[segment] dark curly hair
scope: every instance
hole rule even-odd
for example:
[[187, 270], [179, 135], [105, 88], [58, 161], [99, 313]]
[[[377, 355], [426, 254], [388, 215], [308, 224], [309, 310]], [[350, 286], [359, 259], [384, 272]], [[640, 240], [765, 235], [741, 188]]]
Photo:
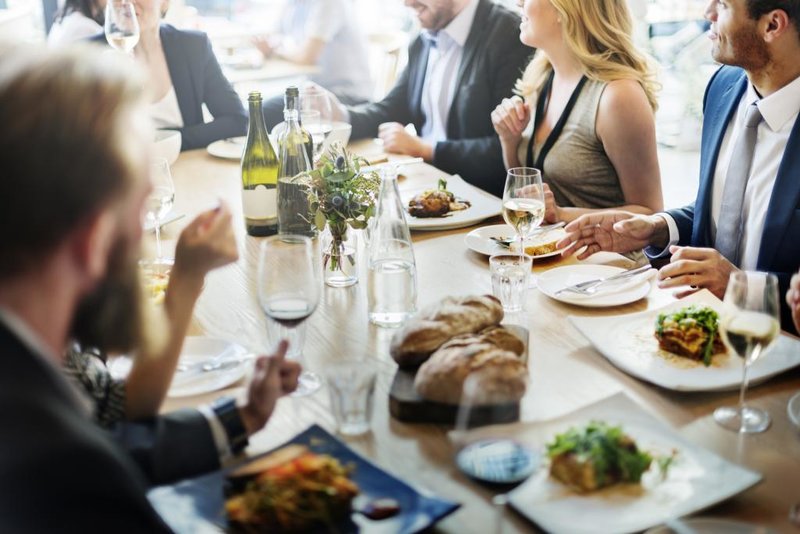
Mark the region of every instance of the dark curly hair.
[[746, 4], [751, 18], [756, 19], [769, 12], [778, 9], [783, 10], [799, 30], [800, 14], [800, 0], [746, 0]]

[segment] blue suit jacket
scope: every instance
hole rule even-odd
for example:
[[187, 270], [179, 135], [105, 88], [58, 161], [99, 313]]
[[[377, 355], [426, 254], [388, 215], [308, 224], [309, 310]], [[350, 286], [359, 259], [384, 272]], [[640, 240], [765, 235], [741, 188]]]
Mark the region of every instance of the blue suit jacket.
[[[702, 135], [699, 190], [694, 204], [668, 212], [675, 220], [679, 230], [681, 246], [710, 247], [714, 245], [710, 232], [712, 187], [716, 165], [722, 141], [727, 128], [747, 87], [748, 80], [744, 71], [734, 67], [724, 66], [715, 73], [708, 85], [704, 100], [704, 117]], [[757, 270], [776, 274], [780, 284], [780, 299], [782, 307], [782, 325], [785, 330], [794, 331], [785, 296], [791, 276], [800, 267], [800, 119], [797, 119], [792, 129], [779, 169], [769, 205], [765, 214], [765, 222], [757, 264]]]
[[[179, 131], [183, 134], [181, 151], [204, 147], [216, 140], [245, 135], [247, 131], [248, 117], [239, 97], [223, 74], [207, 36], [202, 32], [179, 30], [170, 25], [162, 24], [160, 28], [160, 36], [173, 86], [175, 90], [184, 125]], [[208, 123], [204, 122], [202, 109], [204, 103], [214, 119]], [[98, 42], [105, 42], [105, 36], [101, 33], [90, 40]]]

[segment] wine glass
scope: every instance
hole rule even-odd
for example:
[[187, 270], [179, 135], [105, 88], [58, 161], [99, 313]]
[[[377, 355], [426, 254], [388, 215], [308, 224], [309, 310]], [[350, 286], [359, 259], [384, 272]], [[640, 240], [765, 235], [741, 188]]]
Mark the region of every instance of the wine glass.
[[503, 207], [502, 212], [504, 220], [515, 229], [519, 242], [519, 251], [520, 257], [524, 256], [524, 240], [540, 225], [544, 218], [545, 212], [544, 194], [541, 173], [538, 169], [526, 167], [509, 168], [503, 195]]
[[720, 324], [721, 338], [732, 353], [743, 359], [743, 377], [738, 406], [717, 408], [713, 414], [716, 422], [727, 429], [742, 433], [759, 433], [767, 429], [771, 421], [769, 414], [763, 410], [747, 406], [745, 402], [745, 394], [748, 384], [748, 371], [751, 364], [765, 353], [777, 338], [780, 330], [779, 313], [778, 280], [774, 274], [738, 271], [731, 274], [724, 298]]
[[311, 136], [313, 145], [313, 163], [319, 160], [321, 154], [321, 150], [325, 140], [325, 136], [321, 130], [321, 116], [319, 111], [309, 109], [300, 112], [300, 120], [303, 127], [309, 134]]
[[172, 263], [163, 258], [162, 253], [161, 238], [160, 234], [162, 221], [171, 210], [174, 203], [175, 193], [175, 189], [170, 171], [169, 162], [164, 158], [157, 158], [151, 166], [151, 177], [152, 189], [147, 198], [145, 216], [146, 220], [154, 227], [156, 239], [157, 257], [155, 263]]
[[126, 53], [131, 53], [139, 40], [140, 34], [140, 30], [133, 4], [128, 0], [109, 0], [106, 5], [105, 15], [104, 30], [105, 35], [108, 42], [112, 47]]
[[[302, 353], [303, 335], [291, 335], [298, 332], [302, 333], [303, 322], [312, 314], [318, 305], [320, 292], [320, 277], [313, 260], [313, 249], [311, 239], [305, 236], [290, 234], [269, 237], [262, 242], [259, 260], [257, 287], [259, 303], [269, 320], [275, 321], [284, 329], [280, 334], [280, 338], [294, 338], [294, 342], [300, 346], [290, 347], [288, 354], [300, 360]], [[321, 379], [317, 374], [304, 369], [299, 378], [298, 387], [292, 396], [306, 396], [320, 389]]]
[[312, 125], [304, 125], [312, 137], [314, 145], [314, 158], [317, 159], [321, 154], [325, 141], [332, 131], [332, 107], [328, 92], [321, 88], [313, 85], [302, 89], [300, 93], [300, 106], [301, 113], [308, 111], [315, 111], [319, 112], [319, 118], [317, 123]]

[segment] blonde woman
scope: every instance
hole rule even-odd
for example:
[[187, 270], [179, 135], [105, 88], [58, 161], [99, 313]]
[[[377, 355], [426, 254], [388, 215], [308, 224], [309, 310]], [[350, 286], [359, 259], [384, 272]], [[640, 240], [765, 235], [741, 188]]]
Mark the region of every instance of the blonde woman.
[[657, 158], [654, 121], [656, 82], [644, 56], [635, 49], [631, 39], [632, 24], [625, 0], [519, 0], [523, 11], [520, 29], [521, 42], [538, 50], [516, 85], [517, 96], [502, 101], [492, 114], [492, 121], [501, 142], [505, 167], [527, 166], [539, 168], [548, 187], [546, 221], [551, 222], [561, 220], [570, 221], [589, 211], [614, 207], [636, 213], [650, 214], [663, 208], [659, 168]]

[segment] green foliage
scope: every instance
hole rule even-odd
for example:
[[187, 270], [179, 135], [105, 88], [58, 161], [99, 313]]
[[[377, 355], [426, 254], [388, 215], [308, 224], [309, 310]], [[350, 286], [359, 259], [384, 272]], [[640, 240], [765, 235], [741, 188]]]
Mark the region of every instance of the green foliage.
[[692, 305], [672, 313], [662, 313], [658, 315], [656, 323], [656, 333], [660, 336], [663, 334], [664, 324], [673, 324], [684, 330], [696, 326], [702, 328], [709, 336], [703, 351], [703, 364], [708, 367], [711, 363], [714, 341], [717, 335], [719, 328], [719, 316], [717, 312], [711, 308], [706, 306], [700, 307]]
[[317, 168], [298, 177], [298, 181], [307, 185], [309, 204], [315, 226], [321, 231], [328, 224], [332, 233], [342, 235], [348, 226], [355, 229], [366, 229], [369, 220], [375, 213], [375, 206], [380, 186], [380, 178], [376, 172], [361, 170], [369, 164], [364, 158], [350, 153], [341, 145], [335, 144], [321, 157]]

